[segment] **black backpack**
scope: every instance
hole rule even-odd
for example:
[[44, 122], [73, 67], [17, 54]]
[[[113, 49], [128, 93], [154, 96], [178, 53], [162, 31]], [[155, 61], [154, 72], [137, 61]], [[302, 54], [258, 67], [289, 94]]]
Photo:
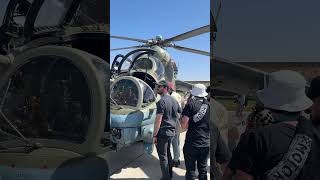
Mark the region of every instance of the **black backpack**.
[[289, 147], [288, 151], [277, 165], [267, 172], [265, 174], [263, 178], [265, 180], [292, 180], [296, 179], [299, 175], [305, 164], [307, 160], [311, 150], [313, 140], [312, 138], [312, 134], [310, 131], [312, 127], [311, 121], [301, 117], [296, 127], [295, 135]]

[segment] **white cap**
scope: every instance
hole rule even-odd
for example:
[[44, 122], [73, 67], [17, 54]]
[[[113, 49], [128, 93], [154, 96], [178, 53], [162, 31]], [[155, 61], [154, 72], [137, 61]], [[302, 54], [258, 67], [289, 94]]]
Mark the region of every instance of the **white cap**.
[[202, 84], [195, 84], [192, 89], [191, 92], [192, 95], [198, 97], [205, 97], [209, 94], [206, 92], [206, 86]]

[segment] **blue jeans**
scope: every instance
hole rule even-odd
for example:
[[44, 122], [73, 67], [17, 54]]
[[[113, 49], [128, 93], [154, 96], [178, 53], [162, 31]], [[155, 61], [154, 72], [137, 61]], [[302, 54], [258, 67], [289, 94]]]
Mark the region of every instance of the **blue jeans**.
[[173, 160], [176, 161], [178, 161], [180, 158], [180, 141], [179, 137], [180, 139], [180, 134], [181, 133], [177, 132], [172, 141], [173, 151], [174, 156]]

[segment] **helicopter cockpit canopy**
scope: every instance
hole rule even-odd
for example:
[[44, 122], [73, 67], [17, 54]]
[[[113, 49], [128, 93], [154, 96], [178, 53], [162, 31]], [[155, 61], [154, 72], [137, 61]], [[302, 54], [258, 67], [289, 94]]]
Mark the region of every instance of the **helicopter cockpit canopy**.
[[118, 79], [112, 84], [111, 89], [110, 98], [111, 96], [111, 103], [115, 106], [123, 106], [128, 107], [133, 109], [137, 109], [142, 108], [148, 105], [156, 100], [156, 97], [152, 88], [145, 82], [137, 78], [136, 78], [129, 76], [123, 76]]
[[[131, 75], [144, 81], [153, 89], [154, 89], [155, 85], [155, 83], [161, 80], [166, 79], [166, 68], [158, 57], [154, 56], [153, 55], [154, 51], [151, 49], [138, 49], [128, 53], [128, 54], [124, 56], [122, 55], [117, 55], [114, 60], [111, 67], [111, 71], [115, 76], [122, 75], [127, 75], [131, 76]], [[119, 60], [117, 59], [122, 58]]]
[[158, 58], [151, 56], [143, 55], [145, 56], [140, 57], [137, 59], [136, 60], [132, 66], [132, 71], [137, 72], [143, 72], [150, 71], [154, 72], [157, 77], [157, 79], [161, 79], [164, 77], [165, 73], [164, 67], [160, 60]]
[[[107, 29], [103, 26], [108, 23], [107, 20], [106, 15], [102, 15], [96, 12], [104, 12], [103, 9], [108, 7], [106, 1], [98, 0], [87, 1], [65, 0], [64, 1], [58, 0], [2, 0], [0, 3], [0, 44], [8, 44], [11, 39], [21, 39], [21, 42], [26, 42], [35, 38], [51, 35], [58, 35], [65, 33], [70, 28], [95, 25], [95, 28], [99, 26], [101, 31]], [[21, 45], [20, 41], [15, 42], [14, 48]], [[90, 27], [89, 29], [86, 31], [90, 31]]]
[[71, 0], [64, 1], [56, 0], [46, 0], [42, 1], [36, 0], [23, 0], [19, 1], [11, 0], [6, 0], [1, 2], [2, 12], [5, 14], [1, 14], [1, 31], [4, 33], [18, 36], [23, 34], [25, 37], [30, 36], [41, 28], [48, 27], [44, 29], [49, 31], [50, 27], [56, 27], [62, 26], [65, 21], [67, 17], [71, 10], [75, 11], [73, 7], [78, 6]]
[[[1, 91], [1, 108], [4, 114], [20, 131], [24, 135], [29, 138], [56, 139], [78, 143], [84, 142], [87, 132], [87, 128], [90, 122], [90, 93], [88, 85], [84, 76], [79, 69], [65, 59], [51, 56], [33, 58], [30, 62], [24, 65], [13, 74], [9, 80], [6, 88]], [[8, 124], [1, 119], [1, 129], [12, 134], [16, 134]]]

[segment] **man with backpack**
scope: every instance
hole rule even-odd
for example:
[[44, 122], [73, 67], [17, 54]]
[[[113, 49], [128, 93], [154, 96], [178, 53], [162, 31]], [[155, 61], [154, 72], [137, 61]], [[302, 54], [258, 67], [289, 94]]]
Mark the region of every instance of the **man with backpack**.
[[194, 180], [196, 176], [195, 173], [196, 164], [199, 174], [198, 176], [199, 180], [207, 180], [207, 166], [209, 155], [209, 150], [210, 142], [209, 140], [210, 136], [209, 127], [210, 109], [210, 105], [206, 97], [208, 94], [206, 91], [206, 87], [202, 84], [195, 84], [191, 91], [191, 96], [188, 102], [183, 110], [182, 115], [181, 125], [182, 129], [187, 129], [184, 148], [183, 149], [184, 156], [186, 168], [186, 180]]
[[[303, 76], [296, 72], [287, 70], [282, 70], [270, 74], [270, 79], [268, 87], [262, 90], [257, 92], [257, 97], [263, 104], [265, 108], [270, 110], [273, 116], [273, 124], [263, 127], [250, 130], [243, 134], [237, 147], [234, 151], [232, 158], [224, 175], [224, 179], [230, 179], [230, 172], [232, 172], [233, 179], [238, 180], [267, 180], [278, 179], [293, 180], [314, 179], [309, 169], [305, 174], [307, 168], [303, 168], [308, 164], [308, 158], [310, 151], [312, 152], [311, 145], [313, 141], [312, 135], [306, 133], [311, 126], [305, 124], [306, 120], [302, 120], [301, 113], [312, 106], [312, 102], [305, 94], [306, 81]], [[317, 167], [313, 165], [312, 167]]]

